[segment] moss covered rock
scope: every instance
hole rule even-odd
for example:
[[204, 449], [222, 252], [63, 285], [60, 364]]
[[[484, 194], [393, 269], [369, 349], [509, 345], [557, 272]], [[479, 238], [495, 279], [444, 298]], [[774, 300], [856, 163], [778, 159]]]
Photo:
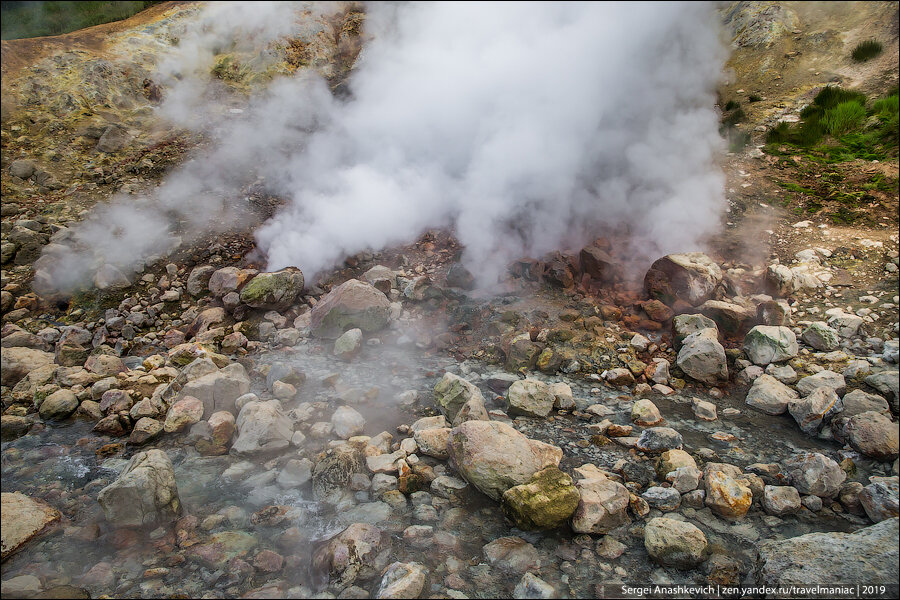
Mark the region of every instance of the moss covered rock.
[[571, 478], [556, 467], [548, 467], [534, 474], [528, 483], [513, 487], [504, 492], [502, 498], [502, 507], [504, 512], [515, 524], [518, 528], [527, 530], [550, 529], [563, 525], [575, 511], [579, 501], [579, 495]]
[[253, 308], [269, 309], [278, 311], [287, 309], [297, 301], [301, 294], [304, 286], [304, 278], [301, 270], [292, 267], [278, 271], [258, 274], [244, 286], [240, 293], [241, 302]]

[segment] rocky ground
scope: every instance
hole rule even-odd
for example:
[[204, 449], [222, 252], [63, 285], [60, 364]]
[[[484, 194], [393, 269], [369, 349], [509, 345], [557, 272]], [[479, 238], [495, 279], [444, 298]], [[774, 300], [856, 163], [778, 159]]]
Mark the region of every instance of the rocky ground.
[[[708, 253], [669, 254], [634, 276], [616, 238], [602, 238], [573, 255], [560, 253], [517, 261], [497, 290], [476, 290], [450, 231], [428, 231], [406, 246], [358, 254], [313, 285], [296, 269], [261, 273], [248, 227], [184, 246], [130, 274], [100, 265], [92, 287], [69, 297], [38, 295], [41, 251], [65, 245], [67, 229], [110, 194], [149, 186], [203, 139], [159, 128], [152, 114], [160, 93], [149, 80], [156, 50], [197, 7], [164, 3], [100, 35], [77, 32], [40, 46], [3, 41], [2, 382], [2, 590], [4, 596], [277, 597], [603, 597], [623, 583], [898, 583], [898, 249], [896, 197], [887, 192], [864, 218], [847, 225], [786, 207], [778, 178], [811, 176], [752, 147], [724, 159], [730, 212]], [[835, 26], [763, 3], [743, 3], [732, 62], [743, 60], [732, 85], [763, 86], [757, 62], [784, 51], [785, 33]], [[350, 4], [311, 38], [279, 47], [283, 69], [317, 68], [337, 86], [351, 61], [361, 11]], [[803, 66], [765, 89], [775, 105], [824, 83], [801, 75]], [[849, 173], [876, 169], [896, 185], [897, 157], [886, 163], [841, 165]], [[896, 57], [877, 74], [837, 70], [880, 86], [896, 69]], [[841, 36], [807, 37], [832, 51]]]

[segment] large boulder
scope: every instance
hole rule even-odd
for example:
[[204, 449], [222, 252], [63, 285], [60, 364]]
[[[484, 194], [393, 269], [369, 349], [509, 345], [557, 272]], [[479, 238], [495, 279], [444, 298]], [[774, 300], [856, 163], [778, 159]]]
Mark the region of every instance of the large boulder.
[[743, 349], [750, 360], [755, 364], [765, 366], [771, 363], [783, 362], [797, 355], [800, 349], [794, 333], [790, 328], [782, 326], [775, 326], [757, 325], [750, 330], [745, 337]]
[[669, 427], [651, 427], [643, 431], [634, 445], [640, 451], [654, 454], [661, 453], [674, 449], [681, 449], [683, 445], [683, 439], [680, 433]]
[[865, 383], [872, 387], [885, 396], [891, 406], [892, 410], [896, 413], [898, 412], [898, 399], [900, 397], [900, 373], [896, 369], [891, 371], [884, 371], [865, 377]]
[[701, 313], [715, 321], [719, 330], [723, 332], [727, 335], [736, 335], [744, 330], [757, 316], [757, 310], [735, 303], [718, 300], [708, 300], [698, 307]]
[[590, 245], [582, 249], [579, 256], [582, 271], [594, 279], [606, 283], [610, 283], [614, 281], [619, 273], [620, 269], [617, 263], [610, 255], [600, 248], [594, 245]]
[[353, 474], [362, 471], [360, 455], [357, 449], [349, 445], [343, 445], [332, 449], [319, 456], [311, 475], [313, 493], [320, 502], [336, 505], [348, 494], [348, 485]]
[[490, 566], [499, 571], [516, 574], [538, 570], [541, 564], [540, 555], [534, 546], [518, 536], [510, 536], [496, 539], [482, 547], [483, 555]]
[[397, 599], [418, 598], [424, 587], [428, 570], [422, 564], [413, 562], [409, 563], [394, 562], [385, 569], [379, 588], [377, 599]]
[[856, 415], [866, 412], [878, 412], [886, 415], [890, 415], [890, 406], [884, 398], [878, 395], [873, 394], [869, 394], [861, 390], [855, 390], [846, 394], [842, 397], [843, 410], [840, 416], [850, 418]]
[[502, 507], [505, 514], [518, 528], [526, 530], [545, 529], [552, 529], [560, 526], [566, 522], [575, 510], [579, 502], [579, 495], [571, 478], [556, 467], [549, 467], [534, 474], [528, 483], [512, 487], [502, 494]]
[[693, 379], [712, 385], [728, 379], [728, 373], [727, 362], [724, 347], [718, 342], [716, 329], [708, 328], [692, 334], [685, 338], [677, 356], [677, 364], [685, 374]]
[[792, 485], [797, 488], [800, 493], [818, 496], [824, 498], [832, 498], [836, 496], [846, 478], [846, 474], [835, 461], [819, 453], [808, 452], [798, 454], [791, 457], [784, 462], [786, 472], [790, 475]]
[[801, 333], [801, 340], [815, 350], [828, 352], [837, 349], [840, 343], [838, 332], [830, 327], [824, 322], [813, 322]]
[[202, 402], [198, 399], [191, 396], [184, 396], [173, 404], [167, 412], [164, 423], [164, 431], [167, 433], [173, 433], [181, 430], [200, 421], [203, 417], [204, 407]]
[[355, 279], [351, 279], [334, 288], [312, 309], [310, 319], [310, 333], [319, 338], [336, 339], [347, 329], [358, 328], [368, 333], [378, 331], [390, 322], [390, 302], [384, 294], [373, 286]]
[[644, 278], [644, 288], [649, 295], [671, 306], [679, 299], [693, 306], [698, 306], [710, 298], [723, 276], [722, 270], [713, 260], [703, 253], [684, 253], [682, 254], [671, 254], [661, 258], [653, 263]]
[[526, 437], [509, 425], [501, 422], [474, 420], [460, 424], [451, 431], [448, 443], [448, 450], [452, 463], [463, 478], [494, 500], [499, 500], [503, 493], [511, 487], [527, 483], [535, 473], [549, 466], [558, 466], [562, 453], [561, 449]]
[[672, 322], [673, 340], [673, 344], [676, 350], [680, 348], [685, 338], [690, 335], [706, 329], [712, 328], [717, 330], [717, 324], [711, 319], [701, 314], [682, 314], [673, 318]]
[[755, 379], [746, 397], [746, 404], [770, 415], [776, 415], [784, 413], [787, 409], [790, 403], [798, 398], [798, 392], [785, 385], [770, 375], [764, 374]]
[[158, 448], [135, 454], [115, 481], [100, 491], [98, 498], [107, 520], [113, 525], [119, 527], [132, 527], [172, 521], [182, 512], [172, 464], [167, 454]]
[[521, 415], [537, 417], [546, 417], [552, 410], [554, 403], [554, 396], [549, 386], [543, 382], [531, 379], [515, 381], [507, 391], [508, 412], [513, 415]]
[[464, 406], [473, 402], [483, 404], [483, 397], [481, 392], [474, 384], [448, 371], [434, 387], [434, 398], [441, 411], [450, 422], [454, 422], [459, 412]]
[[237, 436], [232, 446], [232, 451], [237, 454], [244, 454], [248, 455], [261, 454], [282, 450], [288, 447], [293, 433], [293, 426], [291, 420], [282, 410], [279, 400], [259, 401], [251, 401], [244, 405], [241, 409], [236, 422]]
[[743, 517], [749, 509], [752, 503], [752, 493], [750, 489], [743, 481], [733, 477], [720, 470], [708, 470], [704, 476], [706, 489], [705, 503], [712, 511], [720, 516], [733, 519]]
[[882, 413], [870, 411], [858, 414], [850, 418], [844, 428], [844, 435], [854, 448], [866, 455], [881, 461], [892, 461], [898, 458], [898, 452], [900, 452], [900, 442], [898, 438], [900, 426]]
[[362, 434], [366, 423], [365, 418], [357, 411], [351, 407], [347, 406], [340, 406], [332, 416], [331, 422], [334, 428], [334, 432], [339, 438], [346, 439], [353, 436]]
[[759, 545], [754, 573], [755, 583], [759, 585], [816, 585], [825, 582], [832, 584], [864, 584], [869, 585], [896, 584], [900, 575], [898, 567], [900, 556], [897, 541], [900, 531], [896, 517], [849, 534], [840, 532], [814, 533], [788, 539], [763, 541]]
[[208, 280], [208, 289], [213, 297], [220, 298], [231, 292], [237, 292], [252, 276], [256, 274], [256, 270], [240, 269], [236, 267], [224, 267], [213, 272]]
[[200, 265], [193, 268], [188, 276], [185, 288], [188, 294], [194, 296], [198, 296], [206, 290], [212, 275], [216, 269], [209, 265]]
[[769, 515], [781, 516], [798, 513], [801, 509], [801, 500], [798, 490], [792, 486], [785, 486], [765, 485], [762, 502], [764, 509]]
[[874, 523], [897, 517], [900, 512], [900, 504], [897, 497], [900, 496], [900, 481], [896, 475], [891, 477], [871, 477], [872, 482], [859, 493], [859, 501], [866, 514]]
[[597, 472], [581, 470], [586, 476], [576, 482], [576, 487], [580, 496], [578, 504], [572, 517], [571, 528], [577, 533], [605, 534], [626, 522], [630, 495], [627, 488]]
[[4, 345], [0, 351], [0, 385], [12, 387], [32, 371], [40, 367], [53, 364], [54, 360], [54, 354], [26, 347], [8, 347]]
[[834, 390], [838, 395], [842, 395], [847, 387], [843, 375], [830, 370], [824, 370], [812, 375], [801, 378], [796, 385], [798, 391], [802, 394], [806, 395], [811, 394], [815, 389], [824, 388]]
[[39, 414], [43, 420], [60, 420], [68, 418], [79, 406], [79, 402], [74, 392], [68, 389], [61, 389], [46, 397], [41, 404], [39, 410]]
[[226, 410], [236, 415], [238, 411], [235, 402], [238, 398], [250, 391], [250, 381], [243, 366], [239, 363], [232, 363], [224, 368], [201, 376], [187, 382], [181, 390], [179, 397], [184, 398], [190, 396], [196, 398], [202, 402], [204, 409], [203, 418], [207, 418], [216, 411]]
[[245, 284], [240, 293], [241, 302], [253, 308], [281, 311], [289, 308], [298, 301], [302, 293], [304, 285], [304, 278], [302, 273], [299, 269], [291, 267], [278, 271], [258, 274]]
[[19, 492], [5, 492], [0, 495], [0, 504], [3, 508], [0, 512], [0, 550], [3, 560], [16, 551], [31, 539], [47, 530], [60, 520], [61, 514], [55, 509], [43, 502], [29, 497]]
[[842, 403], [840, 398], [832, 389], [821, 387], [816, 389], [804, 398], [793, 400], [788, 404], [788, 410], [797, 422], [803, 432], [809, 435], [816, 435], [824, 424], [828, 423], [834, 416], [842, 410]]
[[644, 528], [644, 544], [648, 553], [653, 560], [664, 567], [672, 567], [685, 570], [692, 569], [700, 564], [706, 559], [708, 542], [702, 531], [692, 524], [683, 521], [661, 517], [657, 517], [650, 520]]

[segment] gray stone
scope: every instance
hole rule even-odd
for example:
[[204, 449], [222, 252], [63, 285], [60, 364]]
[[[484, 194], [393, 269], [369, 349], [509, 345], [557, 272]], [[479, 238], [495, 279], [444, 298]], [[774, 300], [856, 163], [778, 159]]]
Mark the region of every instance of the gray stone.
[[209, 265], [200, 265], [192, 269], [187, 279], [185, 288], [188, 294], [195, 297], [201, 295], [207, 288], [210, 278], [216, 269]]
[[156, 448], [134, 455], [114, 482], [101, 490], [98, 499], [107, 520], [113, 525], [119, 527], [132, 527], [172, 521], [181, 513], [181, 506], [171, 461], [164, 451]]
[[650, 520], [644, 528], [644, 545], [651, 558], [657, 563], [663, 566], [686, 570], [692, 569], [706, 560], [708, 543], [706, 537], [700, 529], [689, 523], [668, 518], [657, 517]]
[[762, 503], [764, 508], [767, 513], [772, 515], [779, 516], [790, 514], [794, 514], [800, 511], [801, 507], [801, 500], [797, 489], [791, 486], [781, 486], [765, 485]]
[[799, 350], [795, 335], [788, 327], [758, 325], [751, 329], [744, 338], [744, 351], [753, 363], [761, 366], [765, 366], [771, 363], [783, 362], [797, 355]]
[[554, 396], [549, 386], [543, 382], [531, 379], [515, 381], [507, 391], [508, 410], [509, 414], [539, 417], [546, 417], [552, 410], [554, 403]]
[[890, 415], [890, 406], [884, 398], [878, 395], [873, 394], [869, 394], [861, 390], [854, 390], [845, 394], [842, 399], [843, 410], [840, 416], [849, 418], [858, 414], [865, 412], [878, 412], [886, 415]]
[[253, 455], [267, 453], [285, 449], [289, 446], [293, 431], [292, 422], [284, 413], [280, 404], [276, 399], [267, 401], [251, 401], [244, 405], [239, 414], [236, 423], [237, 437], [232, 446], [232, 451], [237, 454]]
[[466, 480], [488, 496], [496, 500], [508, 489], [528, 482], [533, 474], [549, 466], [557, 466], [562, 456], [561, 449], [526, 437], [504, 422], [480, 421], [466, 421], [452, 430], [448, 444], [448, 450], [453, 465]]
[[350, 358], [356, 355], [362, 346], [363, 336], [362, 330], [358, 328], [354, 328], [343, 333], [335, 342], [333, 352], [334, 355], [340, 358]]
[[621, 484], [610, 479], [598, 472], [590, 471], [584, 471], [585, 476], [576, 482], [576, 487], [580, 495], [579, 503], [572, 517], [571, 528], [577, 533], [605, 534], [623, 524], [627, 521], [627, 511], [630, 496], [628, 490]]
[[864, 454], [881, 461], [889, 462], [897, 459], [900, 448], [900, 440], [898, 440], [898, 423], [892, 422], [890, 418], [881, 413], [869, 411], [852, 416], [844, 427], [844, 435], [853, 447]]
[[795, 455], [784, 462], [785, 469], [790, 476], [792, 485], [802, 494], [815, 495], [824, 498], [832, 498], [836, 496], [846, 478], [846, 474], [835, 461], [819, 453], [808, 452]]
[[651, 297], [671, 306], [677, 299], [696, 306], [709, 299], [723, 276], [721, 269], [711, 258], [702, 253], [693, 253], [671, 254], [659, 259], [653, 263], [644, 278], [644, 288]]
[[373, 286], [355, 279], [351, 279], [336, 287], [317, 303], [311, 312], [310, 323], [310, 331], [315, 337], [335, 339], [348, 329], [358, 328], [370, 334], [381, 329], [390, 322], [390, 302], [384, 294]]
[[443, 414], [452, 422], [456, 417], [461, 408], [471, 399], [475, 398], [480, 399], [483, 405], [483, 397], [480, 391], [475, 385], [456, 375], [448, 372], [442, 378], [434, 387], [434, 397]]
[[240, 292], [240, 301], [253, 308], [281, 311], [288, 309], [300, 299], [304, 286], [304, 278], [302, 272], [293, 266], [277, 271], [257, 274], [243, 286]]
[[232, 363], [224, 368], [189, 381], [182, 389], [179, 397], [193, 396], [201, 401], [204, 407], [204, 418], [208, 418], [212, 413], [223, 410], [237, 414], [238, 410], [234, 403], [237, 399], [250, 391], [250, 381], [242, 365], [238, 363]]
[[376, 598], [383, 599], [393, 599], [418, 598], [424, 588], [427, 570], [423, 565], [415, 562], [408, 563], [394, 562], [385, 569]]
[[849, 534], [840, 532], [814, 533], [778, 541], [772, 540], [760, 542], [753, 577], [756, 585], [816, 585], [826, 582], [833, 584], [856, 584], [875, 585], [896, 583], [900, 577], [898, 570], [900, 559], [897, 542], [899, 531], [897, 517]]
[[898, 493], [900, 493], [900, 484], [898, 484], [898, 476], [890, 477], [872, 477], [872, 483], [864, 487], [859, 496], [859, 501], [868, 517], [874, 522], [878, 523], [888, 519], [897, 518], [900, 513], [900, 504], [898, 504]]
[[717, 324], [711, 319], [701, 314], [683, 314], [675, 316], [672, 321], [673, 337], [673, 342], [676, 349], [680, 349], [684, 339], [690, 335], [709, 328], [717, 329]]
[[784, 413], [790, 403], [798, 398], [797, 392], [778, 381], [772, 376], [763, 374], [755, 379], [746, 397], [746, 404], [771, 415], [776, 415]]
[[839, 339], [838, 332], [830, 327], [824, 322], [813, 322], [801, 333], [801, 340], [815, 350], [828, 352], [837, 349], [839, 345]]
[[555, 589], [550, 584], [529, 572], [524, 575], [514, 589], [513, 594], [513, 598], [519, 600], [532, 600], [551, 599], [557, 597]]
[[44, 399], [40, 406], [39, 413], [42, 419], [47, 420], [60, 420], [68, 418], [79, 407], [79, 402], [75, 394], [70, 389], [60, 389]]
[[44, 366], [52, 364], [54, 360], [54, 354], [24, 347], [8, 347], [4, 345], [0, 350], [0, 385], [12, 387], [32, 371]]
[[797, 422], [803, 432], [809, 435], [816, 435], [824, 424], [828, 423], [836, 414], [840, 413], [843, 407], [840, 397], [832, 389], [825, 387], [815, 388], [807, 397], [790, 401], [787, 409]]
[[656, 508], [664, 512], [674, 511], [679, 508], [681, 501], [681, 495], [677, 489], [655, 486], [647, 489], [641, 496], [652, 508]]
[[681, 434], [669, 427], [651, 427], [643, 431], [636, 442], [635, 447], [639, 450], [650, 453], [661, 453], [673, 449], [681, 449], [683, 445], [683, 440]]
[[341, 406], [336, 410], [331, 419], [334, 428], [334, 432], [339, 438], [346, 439], [357, 435], [361, 435], [364, 431], [366, 420], [360, 413], [351, 407], [347, 406]]
[[900, 395], [900, 373], [896, 369], [891, 371], [883, 371], [866, 377], [865, 382], [886, 397], [894, 413], [898, 413], [898, 395]]
[[846, 384], [844, 378], [841, 374], [828, 370], [824, 370], [812, 375], [801, 378], [796, 386], [799, 392], [803, 395], [808, 395], [818, 388], [824, 387], [835, 391], [840, 397], [846, 389]]
[[724, 347], [718, 342], [716, 329], [708, 328], [692, 334], [686, 337], [678, 353], [676, 363], [686, 375], [696, 380], [712, 385], [728, 378], [727, 362]]

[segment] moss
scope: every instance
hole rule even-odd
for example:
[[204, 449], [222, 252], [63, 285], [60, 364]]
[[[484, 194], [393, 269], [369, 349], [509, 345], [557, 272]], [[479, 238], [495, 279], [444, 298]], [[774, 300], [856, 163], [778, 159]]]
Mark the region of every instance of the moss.
[[534, 474], [528, 483], [510, 488], [502, 496], [502, 506], [505, 514], [520, 528], [528, 530], [543, 529], [551, 529], [563, 525], [577, 508], [580, 497], [571, 478], [556, 467], [549, 467]]

